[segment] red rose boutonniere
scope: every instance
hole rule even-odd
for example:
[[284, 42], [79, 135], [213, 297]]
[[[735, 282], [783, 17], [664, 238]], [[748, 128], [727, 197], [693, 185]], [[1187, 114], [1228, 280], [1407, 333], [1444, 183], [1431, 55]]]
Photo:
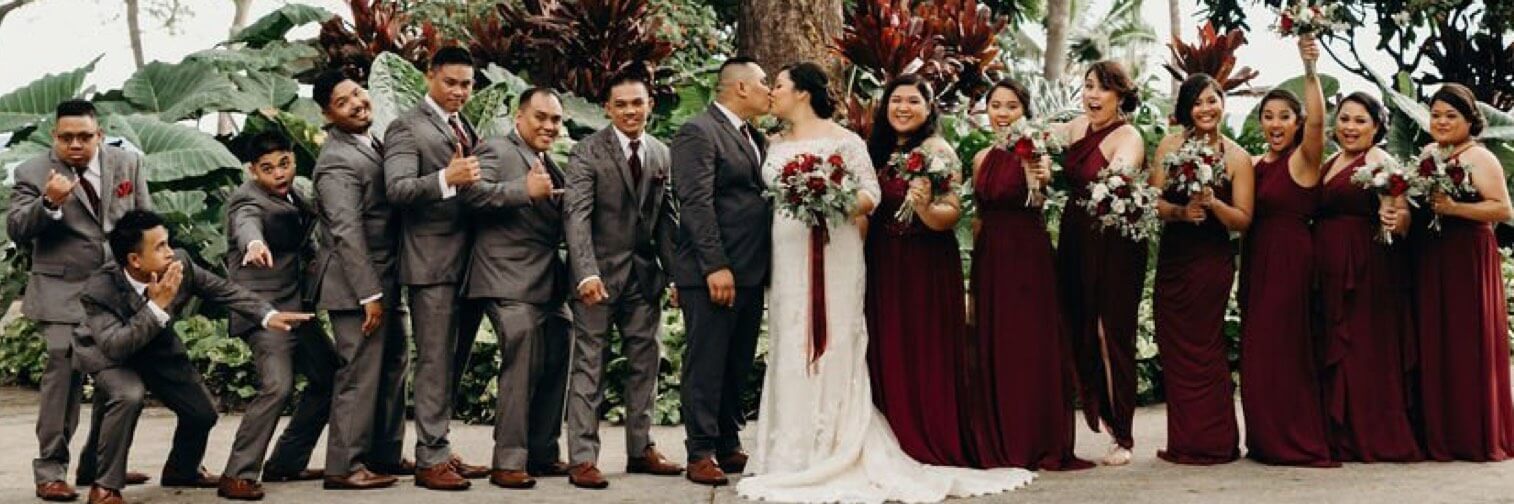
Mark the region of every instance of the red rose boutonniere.
[[115, 188], [115, 196], [119, 198], [128, 196], [133, 193], [134, 187], [130, 180], [124, 180]]

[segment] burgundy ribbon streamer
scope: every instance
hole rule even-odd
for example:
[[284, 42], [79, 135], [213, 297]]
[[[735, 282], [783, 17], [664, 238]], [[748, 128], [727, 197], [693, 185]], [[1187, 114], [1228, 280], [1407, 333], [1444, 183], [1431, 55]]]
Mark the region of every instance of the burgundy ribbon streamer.
[[810, 372], [814, 373], [819, 358], [823, 355], [827, 342], [825, 296], [824, 249], [829, 240], [828, 231], [824, 220], [819, 220], [820, 223], [810, 228], [810, 284], [811, 298], [810, 302], [811, 320], [810, 358], [809, 367]]

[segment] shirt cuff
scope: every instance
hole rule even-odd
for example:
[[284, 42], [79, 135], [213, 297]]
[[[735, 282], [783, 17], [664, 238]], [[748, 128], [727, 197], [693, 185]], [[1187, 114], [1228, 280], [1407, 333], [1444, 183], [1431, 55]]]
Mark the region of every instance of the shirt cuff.
[[269, 329], [269, 322], [273, 316], [278, 312], [276, 311], [268, 311], [263, 317], [259, 325], [264, 329]]
[[587, 277], [580, 281], [577, 285], [577, 289], [581, 289], [587, 283], [592, 280], [599, 280], [602, 278], [598, 275], [592, 275]]
[[161, 325], [166, 327], [172, 316], [150, 299], [146, 304], [149, 310]]
[[437, 174], [437, 178], [441, 193], [442, 199], [449, 199], [457, 195], [457, 188], [448, 184], [445, 178], [445, 172], [440, 170]]
[[55, 209], [49, 209], [44, 204], [43, 209], [47, 216], [54, 220], [59, 220], [63, 217], [62, 208], [61, 206]]
[[361, 299], [359, 303], [361, 305], [365, 305], [382, 299], [382, 293], [380, 293]]

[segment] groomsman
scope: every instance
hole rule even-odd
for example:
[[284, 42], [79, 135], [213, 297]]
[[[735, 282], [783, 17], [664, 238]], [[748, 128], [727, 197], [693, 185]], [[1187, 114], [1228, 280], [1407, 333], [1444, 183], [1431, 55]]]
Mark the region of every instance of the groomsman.
[[312, 317], [309, 313], [281, 312], [255, 294], [194, 265], [186, 252], [172, 250], [167, 229], [159, 216], [148, 211], [134, 210], [123, 213], [107, 237], [117, 268], [100, 268], [88, 279], [80, 295], [85, 320], [74, 332], [74, 367], [94, 377], [95, 411], [98, 429], [92, 432], [99, 472], [89, 495], [89, 503], [115, 504], [124, 502], [120, 493], [125, 477], [125, 463], [147, 391], [176, 414], [179, 419], [161, 481], [164, 487], [216, 487], [219, 481], [200, 466], [210, 431], [217, 419], [214, 401], [188, 356], [185, 346], [172, 327], [173, 316], [196, 296], [259, 322], [262, 328], [286, 332]]
[[[48, 357], [41, 380], [41, 394], [36, 429], [40, 455], [32, 462], [37, 497], [54, 502], [76, 499], [76, 491], [65, 480], [69, 458], [68, 445], [78, 423], [83, 376], [72, 368], [71, 349], [73, 329], [84, 317], [77, 297], [89, 274], [107, 263], [106, 235], [126, 211], [152, 208], [140, 157], [119, 148], [102, 144], [103, 135], [91, 102], [71, 99], [56, 106], [52, 149], [45, 155], [27, 161], [14, 170], [14, 191], [7, 212], [7, 230], [11, 241], [31, 248], [31, 268], [23, 299], [22, 315], [36, 323], [45, 340]], [[81, 455], [78, 479], [82, 486], [94, 480], [93, 463], [81, 463], [91, 455], [88, 449]], [[148, 479], [140, 473], [127, 473], [126, 481], [135, 485]]]
[[612, 124], [577, 143], [570, 154], [567, 175], [566, 204], [570, 266], [577, 296], [572, 302], [574, 347], [567, 413], [571, 484], [584, 488], [604, 488], [609, 485], [597, 467], [600, 444], [598, 430], [603, 391], [605, 353], [612, 325], [619, 330], [630, 371], [625, 389], [626, 405], [627, 473], [681, 475], [682, 467], [666, 459], [656, 448], [650, 436], [660, 362], [659, 340], [662, 294], [669, 284], [660, 264], [673, 261], [673, 234], [677, 228], [675, 212], [667, 186], [670, 157], [667, 146], [644, 131], [653, 103], [647, 82], [639, 77], [621, 76], [611, 81], [604, 106]]
[[399, 224], [385, 195], [382, 144], [370, 135], [371, 106], [366, 89], [335, 70], [319, 77], [313, 87], [313, 98], [322, 108], [328, 135], [317, 161], [313, 176], [322, 228], [320, 251], [315, 264], [316, 285], [312, 287], [319, 308], [328, 311], [340, 364], [335, 373], [332, 409], [337, 412], [329, 421], [324, 487], [330, 489], [363, 489], [387, 487], [398, 481], [388, 471], [403, 470], [401, 455], [404, 430], [404, 378], [409, 352], [399, 311], [399, 288], [395, 273]]
[[475, 303], [460, 303], [459, 288], [463, 285], [472, 235], [458, 192], [480, 181], [479, 159], [472, 154], [479, 141], [472, 127], [458, 113], [471, 95], [474, 79], [473, 61], [467, 50], [457, 47], [445, 47], [433, 53], [426, 75], [428, 89], [423, 101], [391, 123], [384, 136], [386, 196], [402, 216], [399, 270], [400, 282], [407, 287], [416, 351], [414, 401], [416, 436], [416, 485], [434, 490], [461, 490], [469, 487], [467, 479], [488, 476], [488, 468], [466, 464], [451, 451], [448, 436], [455, 386], [454, 374], [467, 360], [455, 357], [471, 347], [482, 315]]
[[558, 475], [565, 471], [558, 457], [568, 358], [568, 319], [564, 302], [567, 295], [567, 270], [558, 250], [564, 241], [561, 193], [563, 174], [547, 154], [562, 128], [563, 111], [559, 96], [547, 88], [532, 88], [519, 95], [514, 131], [503, 138], [488, 139], [477, 150], [482, 180], [462, 190], [462, 198], [475, 212], [476, 237], [465, 296], [487, 302], [485, 309], [499, 341], [502, 356], [494, 434], [495, 444], [490, 482], [500, 487], [516, 489], [532, 488], [537, 475]]
[[685, 317], [687, 332], [682, 384], [682, 415], [685, 425], [690, 480], [701, 484], [726, 485], [726, 474], [743, 472], [747, 457], [740, 444], [739, 432], [745, 421], [741, 398], [751, 369], [764, 306], [764, 289], [768, 282], [771, 247], [771, 205], [764, 196], [765, 185], [760, 172], [767, 140], [747, 122], [768, 112], [770, 101], [765, 72], [752, 59], [732, 58], [724, 63], [719, 72], [716, 101], [703, 113], [693, 117], [681, 127], [671, 142], [673, 183], [680, 214], [677, 254], [671, 268]]
[[[323, 471], [308, 469], [309, 459], [330, 415], [332, 384], [337, 358], [330, 341], [317, 325], [308, 325], [293, 333], [257, 328], [257, 321], [232, 313], [228, 322], [231, 335], [244, 338], [252, 350], [259, 381], [258, 394], [250, 401], [239, 427], [217, 494], [227, 499], [258, 500], [264, 496], [258, 478], [271, 482], [321, 479]], [[290, 141], [277, 131], [253, 135], [240, 151], [250, 176], [227, 200], [227, 243], [226, 266], [229, 279], [256, 294], [279, 310], [308, 312], [303, 282], [307, 265], [312, 258], [315, 215], [307, 198], [294, 189], [295, 161]], [[295, 369], [305, 376], [308, 384], [265, 466], [263, 460], [285, 404], [293, 393]]]

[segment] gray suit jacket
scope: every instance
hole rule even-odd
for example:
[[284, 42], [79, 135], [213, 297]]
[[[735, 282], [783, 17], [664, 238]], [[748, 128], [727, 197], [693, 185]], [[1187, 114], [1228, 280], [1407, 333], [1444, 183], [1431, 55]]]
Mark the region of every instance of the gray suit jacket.
[[360, 137], [330, 127], [313, 173], [320, 221], [324, 228], [314, 269], [317, 283], [311, 287], [319, 308], [330, 310], [354, 310], [362, 308], [359, 301], [382, 293], [394, 274], [399, 223], [386, 197], [382, 155]]
[[589, 276], [600, 276], [613, 302], [619, 299], [630, 279], [635, 278], [644, 299], [656, 303], [668, 281], [664, 265], [672, 263], [675, 252], [673, 238], [678, 222], [672, 198], [667, 194], [670, 160], [669, 148], [651, 135], [643, 135], [643, 174], [640, 186], [633, 183], [627, 158], [614, 129], [610, 126], [598, 131], [577, 144], [571, 151], [566, 172], [567, 182], [565, 197], [566, 229], [573, 287]]
[[[477, 150], [482, 172], [481, 181], [460, 191], [462, 198], [470, 208], [475, 209], [475, 241], [464, 295], [469, 298], [501, 299], [536, 304], [563, 302], [567, 293], [567, 270], [558, 249], [564, 243], [563, 218], [560, 197], [531, 202], [526, 192], [524, 178], [538, 157], [514, 132], [505, 137], [486, 139]], [[561, 170], [549, 162], [546, 167], [558, 181], [563, 180]]]
[[[384, 173], [387, 200], [399, 210], [402, 222], [399, 271], [401, 283], [408, 285], [431, 285], [459, 283], [462, 278], [470, 240], [470, 231], [462, 202], [458, 197], [443, 199], [437, 173], [446, 168], [455, 153], [457, 141], [451, 127], [427, 104], [422, 102], [393, 121], [384, 135], [385, 147]], [[465, 127], [471, 134], [471, 127], [463, 121]]]
[[[682, 126], [674, 137], [671, 145], [673, 189], [678, 203], [680, 225], [677, 235], [677, 256], [672, 265], [673, 280], [679, 287], [698, 288], [705, 287], [707, 274], [730, 267], [737, 287], [756, 287], [767, 285], [770, 265], [772, 205], [764, 195], [765, 187], [761, 174], [762, 155], [754, 153], [744, 135], [712, 104], [705, 112], [694, 116]], [[766, 139], [758, 132], [754, 139], [762, 153], [766, 150]]]
[[[307, 199], [291, 188], [290, 195], [292, 200], [270, 194], [250, 178], [233, 191], [226, 204], [227, 221], [225, 228], [229, 250], [224, 256], [229, 279], [259, 295], [281, 310], [298, 311], [305, 309], [302, 299], [305, 270], [313, 255], [314, 212], [310, 207]], [[246, 248], [252, 241], [263, 241], [275, 259], [273, 267], [242, 266]], [[259, 319], [250, 320], [232, 313], [229, 320], [229, 331], [234, 336], [242, 336], [259, 328]]]
[[61, 206], [62, 218], [55, 221], [48, 215], [43, 205], [47, 180], [52, 170], [72, 179], [77, 179], [75, 172], [60, 161], [54, 152], [27, 161], [14, 170], [15, 185], [7, 216], [8, 235], [12, 241], [31, 248], [31, 270], [23, 301], [23, 314], [31, 320], [60, 323], [78, 323], [85, 316], [78, 302], [79, 290], [93, 271], [112, 261], [105, 235], [127, 210], [152, 208], [140, 156], [114, 146], [102, 145], [98, 154], [101, 167], [101, 183], [97, 190], [105, 211], [103, 220], [88, 208], [88, 199], [81, 184], [76, 184], [72, 196]]
[[[89, 373], [130, 364], [153, 365], [167, 359], [188, 359], [186, 348], [172, 327], [172, 319], [166, 326], [159, 323], [147, 306], [148, 300], [142, 295], [133, 291], [123, 271], [112, 264], [96, 271], [85, 284], [80, 299], [86, 319], [74, 332], [73, 363], [76, 370]], [[173, 316], [194, 296], [221, 305], [248, 318], [260, 319], [274, 308], [252, 292], [195, 265], [187, 252], [180, 250], [177, 255], [184, 264], [184, 276], [178, 293], [165, 311]], [[193, 369], [189, 367], [163, 366], [164, 369]]]

